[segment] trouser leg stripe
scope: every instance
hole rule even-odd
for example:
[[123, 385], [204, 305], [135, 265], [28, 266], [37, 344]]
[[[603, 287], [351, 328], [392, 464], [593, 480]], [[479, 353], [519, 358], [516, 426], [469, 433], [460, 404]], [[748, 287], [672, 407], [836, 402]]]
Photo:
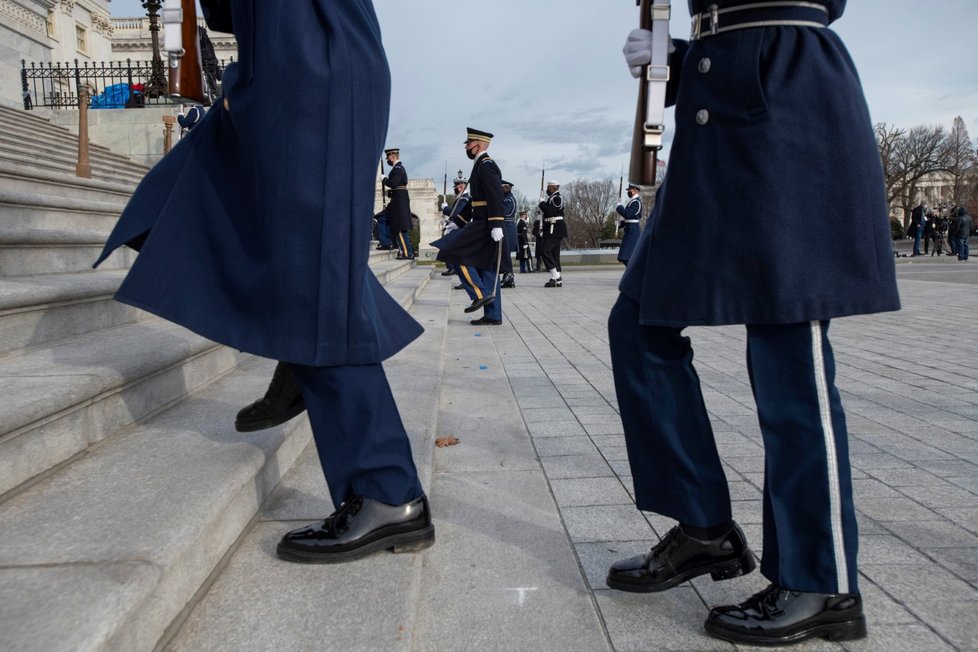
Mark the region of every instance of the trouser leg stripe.
[[819, 321], [812, 321], [811, 326], [814, 375], [825, 448], [827, 465], [827, 475], [830, 506], [830, 519], [836, 568], [838, 593], [848, 593], [848, 575], [842, 526], [841, 499], [837, 454], [825, 366], [822, 348], [822, 329]]
[[460, 266], [460, 269], [466, 281], [474, 291], [478, 299], [482, 299], [483, 295], [479, 287], [473, 282], [468, 269], [466, 266]]

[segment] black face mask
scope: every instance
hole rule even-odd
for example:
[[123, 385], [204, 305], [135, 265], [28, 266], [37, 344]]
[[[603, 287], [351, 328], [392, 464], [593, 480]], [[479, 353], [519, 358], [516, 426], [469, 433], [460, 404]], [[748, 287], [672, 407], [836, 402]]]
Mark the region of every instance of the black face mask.
[[471, 160], [474, 160], [476, 157], [476, 150], [474, 149], [467, 149], [466, 152], [467, 157]]

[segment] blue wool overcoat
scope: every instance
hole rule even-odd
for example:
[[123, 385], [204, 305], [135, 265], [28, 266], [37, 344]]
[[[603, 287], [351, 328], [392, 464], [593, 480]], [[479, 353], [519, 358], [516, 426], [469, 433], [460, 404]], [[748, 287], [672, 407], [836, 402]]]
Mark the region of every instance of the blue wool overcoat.
[[314, 366], [376, 363], [392, 355], [422, 333], [422, 328], [387, 294], [367, 267], [376, 170], [388, 123], [390, 77], [379, 28], [371, 0], [203, 0], [204, 15], [211, 27], [236, 34], [240, 60], [228, 67], [223, 79], [223, 96], [203, 119], [141, 182], [112, 233], [98, 262], [119, 246], [129, 243], [142, 249], [115, 298], [167, 318], [213, 340], [266, 357]]
[[[647, 325], [752, 324], [792, 323], [899, 309], [881, 164], [867, 107], [855, 68], [840, 38], [829, 28], [778, 26], [734, 30], [689, 43], [676, 40], [677, 50], [671, 57], [670, 99], [675, 102], [675, 132], [665, 180], [647, 226], [623, 275], [620, 290], [640, 303], [640, 322]], [[690, 0], [690, 12], [700, 12], [716, 2], [720, 8], [754, 3], [758, 0]], [[822, 0], [831, 21], [842, 15], [846, 0]]]

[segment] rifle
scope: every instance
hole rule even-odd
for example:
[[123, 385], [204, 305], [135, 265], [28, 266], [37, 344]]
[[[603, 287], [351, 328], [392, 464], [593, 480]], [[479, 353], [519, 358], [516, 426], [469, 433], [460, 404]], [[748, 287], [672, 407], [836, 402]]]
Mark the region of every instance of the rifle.
[[[623, 164], [622, 169], [620, 174], [619, 189], [619, 201], [623, 204], [623, 177], [624, 179]], [[619, 224], [619, 219], [617, 216], [615, 219], [615, 232], [614, 236], [616, 240], [618, 238]]]
[[162, 15], [164, 30], [164, 47], [168, 56], [169, 97], [181, 103], [210, 105], [211, 101], [204, 75], [199, 42], [195, 0], [165, 0]]
[[380, 163], [380, 171], [381, 179], [379, 180], [382, 200], [383, 210], [386, 210], [386, 192], [384, 188], [383, 182], [383, 178], [385, 175], [384, 164], [384, 160], [385, 159], [381, 158]]
[[668, 24], [670, 13], [670, 3], [666, 0], [635, 0], [640, 9], [640, 28], [653, 31], [653, 42], [651, 62], [642, 68], [633, 134], [629, 173], [630, 182], [640, 185], [651, 186], [656, 183], [657, 155], [662, 146], [663, 120], [665, 104], [665, 88], [669, 78], [668, 53]]
[[443, 182], [443, 201], [447, 201], [447, 162], [446, 160]]

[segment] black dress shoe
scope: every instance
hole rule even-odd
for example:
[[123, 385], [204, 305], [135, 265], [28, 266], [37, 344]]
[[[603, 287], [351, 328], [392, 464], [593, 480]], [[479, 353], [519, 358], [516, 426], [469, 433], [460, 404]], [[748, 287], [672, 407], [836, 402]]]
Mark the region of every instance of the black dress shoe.
[[740, 604], [713, 608], [704, 624], [707, 632], [715, 637], [729, 641], [754, 645], [778, 645], [794, 643], [815, 637], [833, 641], [841, 641], [865, 638], [867, 631], [860, 595], [856, 594], [828, 594], [791, 591], [772, 584], [767, 588]]
[[284, 560], [305, 563], [337, 563], [351, 561], [383, 549], [391, 550], [396, 553], [418, 551], [431, 546], [436, 538], [427, 498], [423, 496], [403, 505], [389, 505], [364, 497], [353, 497], [343, 502], [337, 510], [322, 522], [288, 532], [278, 544], [277, 555]]
[[475, 319], [470, 321], [470, 324], [475, 325], [499, 325], [503, 324], [501, 320], [495, 320], [484, 316], [481, 318]]
[[393, 246], [379, 245], [376, 248], [376, 250], [380, 250], [385, 251], [393, 250]]
[[273, 427], [290, 420], [307, 409], [300, 389], [288, 364], [280, 361], [275, 369], [271, 382], [263, 398], [252, 403], [239, 411], [235, 421], [235, 429], [239, 432], [250, 432]]
[[491, 296], [485, 296], [475, 300], [467, 307], [464, 310], [465, 313], [470, 313], [475, 311], [493, 302], [494, 298]]
[[735, 524], [726, 534], [716, 539], [703, 541], [687, 536], [679, 526], [674, 527], [649, 553], [617, 562], [610, 568], [606, 581], [610, 588], [632, 592], [657, 592], [671, 588], [695, 577], [709, 573], [714, 581], [738, 577], [754, 570], [756, 563], [740, 527]]
[[443, 276], [451, 276], [456, 275], [454, 271], [449, 269], [444, 271], [439, 275]]
[[558, 277], [557, 279], [552, 279], [547, 282], [544, 287], [562, 287], [562, 278]]
[[459, 290], [464, 289], [462, 284], [458, 284], [454, 286], [453, 285], [453, 290]]

